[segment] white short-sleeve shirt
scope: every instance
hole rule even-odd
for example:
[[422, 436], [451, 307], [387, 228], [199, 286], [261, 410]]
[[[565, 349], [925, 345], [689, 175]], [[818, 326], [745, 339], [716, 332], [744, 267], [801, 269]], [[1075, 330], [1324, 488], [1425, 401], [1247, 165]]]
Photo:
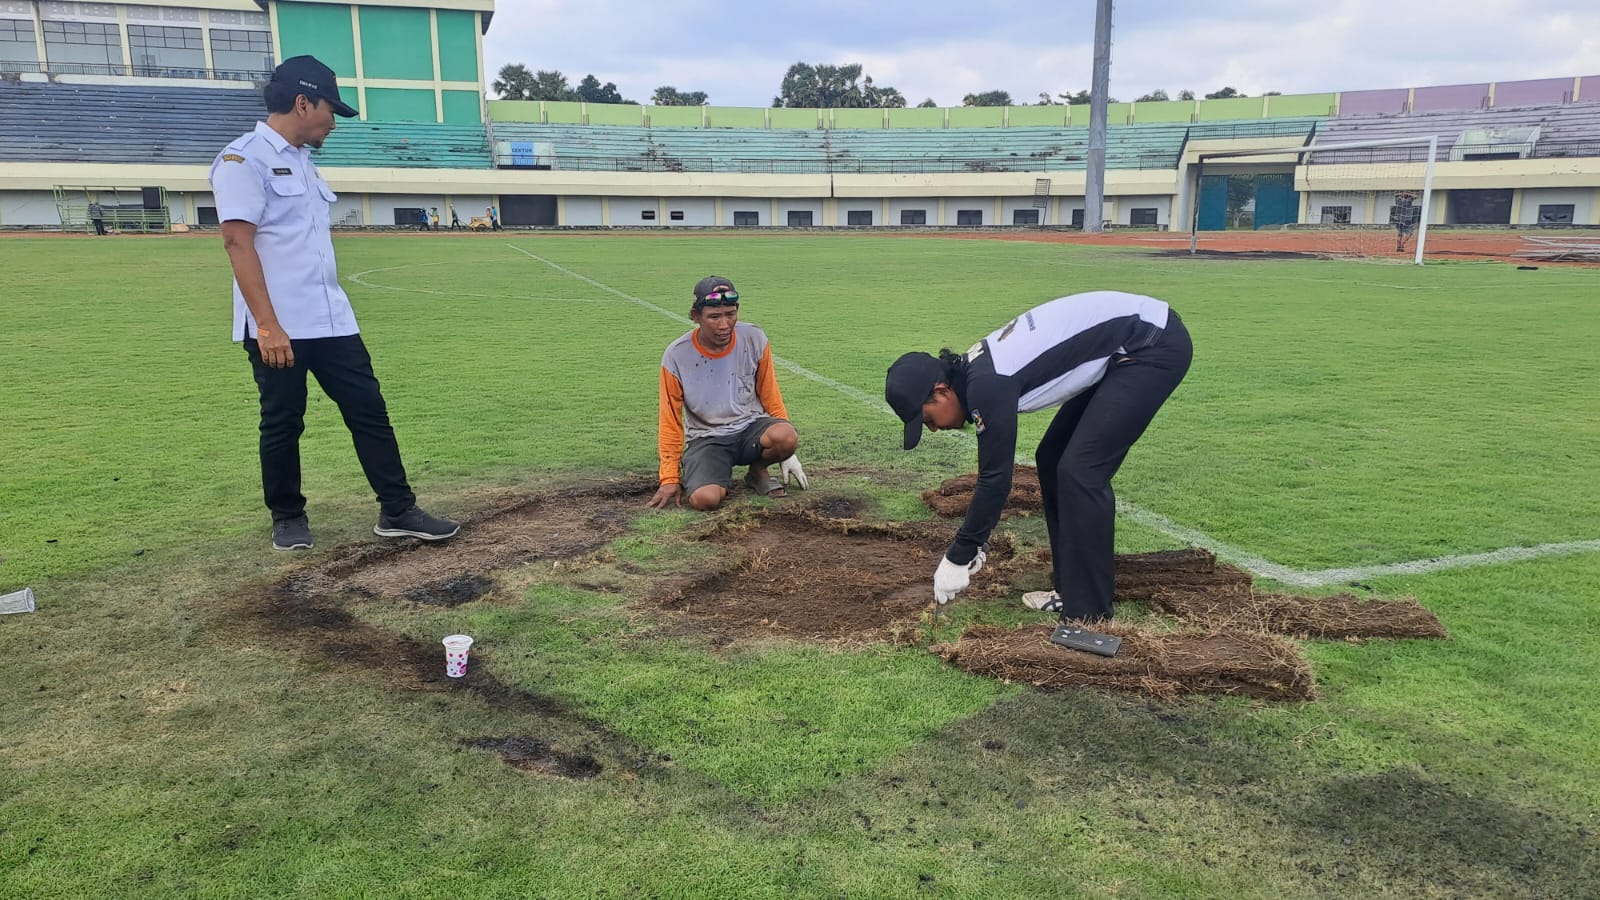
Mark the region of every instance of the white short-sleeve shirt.
[[[255, 248], [261, 260], [270, 300], [281, 327], [292, 340], [353, 335], [359, 332], [350, 300], [339, 284], [331, 237], [329, 207], [338, 198], [313, 165], [308, 148], [293, 146], [264, 122], [258, 122], [254, 130], [228, 145], [214, 161], [209, 174], [220, 222], [243, 220], [256, 225]], [[256, 336], [256, 324], [234, 279], [233, 340]]]

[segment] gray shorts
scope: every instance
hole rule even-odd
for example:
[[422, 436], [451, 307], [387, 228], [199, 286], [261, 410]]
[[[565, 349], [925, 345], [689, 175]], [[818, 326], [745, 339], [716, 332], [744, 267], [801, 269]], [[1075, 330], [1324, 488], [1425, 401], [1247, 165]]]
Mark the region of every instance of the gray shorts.
[[773, 417], [760, 417], [738, 433], [694, 439], [688, 442], [681, 463], [681, 481], [683, 493], [687, 495], [704, 486], [714, 484], [722, 486], [726, 491], [733, 488], [733, 467], [760, 463], [762, 452], [759, 439], [772, 425], [788, 421]]

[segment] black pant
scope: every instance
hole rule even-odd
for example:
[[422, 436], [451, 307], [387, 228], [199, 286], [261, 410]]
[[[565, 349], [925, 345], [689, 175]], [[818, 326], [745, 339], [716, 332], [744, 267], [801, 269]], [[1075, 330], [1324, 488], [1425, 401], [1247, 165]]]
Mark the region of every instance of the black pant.
[[256, 339], [247, 338], [243, 344], [252, 364], [260, 398], [260, 455], [264, 498], [275, 522], [304, 516], [306, 500], [301, 491], [302, 480], [298, 440], [304, 429], [308, 371], [338, 407], [352, 435], [358, 459], [385, 515], [400, 515], [415, 504], [369, 353], [359, 335], [349, 336], [291, 341], [295, 364], [288, 368], [269, 368], [262, 360]]
[[95, 218], [91, 221], [94, 227], [97, 235], [106, 235], [107, 233], [103, 218]]
[[1062, 619], [1111, 619], [1113, 611], [1115, 498], [1110, 482], [1131, 448], [1187, 372], [1193, 353], [1189, 334], [1176, 313], [1169, 311], [1168, 325], [1154, 345], [1131, 354], [1114, 356], [1103, 379], [1092, 389], [1063, 404], [1042, 439], [1035, 454], [1053, 560], [1055, 587], [1063, 602]]

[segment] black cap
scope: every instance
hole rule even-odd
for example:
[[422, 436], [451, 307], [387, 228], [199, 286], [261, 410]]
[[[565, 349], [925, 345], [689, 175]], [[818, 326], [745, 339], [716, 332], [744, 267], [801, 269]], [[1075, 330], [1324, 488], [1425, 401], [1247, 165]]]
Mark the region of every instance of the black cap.
[[697, 305], [704, 301], [708, 294], [722, 290], [728, 290], [737, 291], [731, 280], [722, 276], [712, 275], [701, 279], [694, 287], [694, 296]]
[[923, 428], [922, 408], [937, 383], [946, 379], [945, 365], [928, 353], [912, 352], [899, 357], [888, 369], [886, 379], [885, 398], [896, 414], [905, 422], [904, 450], [913, 449], [920, 440]]
[[342, 101], [334, 71], [311, 55], [301, 55], [285, 60], [274, 71], [270, 82], [286, 85], [309, 98], [322, 98], [329, 102], [337, 115], [344, 117], [357, 117], [358, 111]]

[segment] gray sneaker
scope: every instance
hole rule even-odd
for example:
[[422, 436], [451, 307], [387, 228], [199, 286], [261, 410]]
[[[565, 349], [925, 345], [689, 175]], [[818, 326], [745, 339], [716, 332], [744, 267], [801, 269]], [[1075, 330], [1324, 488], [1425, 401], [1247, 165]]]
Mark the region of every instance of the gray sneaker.
[[418, 507], [414, 506], [399, 515], [392, 517], [381, 513], [377, 524], [374, 528], [374, 534], [385, 537], [414, 537], [429, 541], [444, 540], [455, 536], [461, 528], [458, 523], [428, 514]]
[[275, 550], [286, 551], [301, 549], [309, 549], [313, 547], [313, 537], [306, 515], [290, 519], [273, 521], [273, 546]]

